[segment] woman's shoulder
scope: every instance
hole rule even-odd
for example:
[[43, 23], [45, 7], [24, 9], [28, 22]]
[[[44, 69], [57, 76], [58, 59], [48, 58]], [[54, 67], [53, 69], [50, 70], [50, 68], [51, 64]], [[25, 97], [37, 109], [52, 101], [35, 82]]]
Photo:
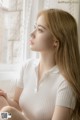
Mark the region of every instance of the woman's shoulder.
[[58, 90], [59, 90], [63, 89], [61, 90], [66, 89], [72, 91], [73, 91], [73, 89], [71, 85], [67, 79], [62, 75], [60, 74], [57, 82], [57, 86]]
[[67, 85], [68, 84], [69, 86], [69, 83], [66, 79], [62, 74], [59, 74], [58, 81], [58, 85], [61, 86], [62, 84], [66, 84]]

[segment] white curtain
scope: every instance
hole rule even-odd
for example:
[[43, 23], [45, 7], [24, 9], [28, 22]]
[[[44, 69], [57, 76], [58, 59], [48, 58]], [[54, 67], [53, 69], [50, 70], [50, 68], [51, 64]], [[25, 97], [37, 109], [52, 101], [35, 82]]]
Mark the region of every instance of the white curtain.
[[[29, 0], [24, 0], [23, 9], [23, 39], [22, 37], [23, 41], [23, 47], [24, 45], [23, 50], [23, 59], [26, 60], [27, 58], [34, 57], [38, 57], [38, 53], [37, 53], [30, 51], [28, 44], [28, 41], [30, 37], [30, 32], [32, 31], [34, 24], [36, 20], [37, 13], [44, 8], [45, 2], [45, 0]], [[46, 0], [46, 1], [50, 1], [48, 0]]]
[[34, 58], [38, 57], [38, 53], [34, 52], [33, 52], [29, 49], [28, 42], [30, 36], [30, 32], [32, 31], [34, 24], [35, 23], [37, 14], [40, 10], [50, 8], [57, 8], [62, 9], [69, 12], [70, 13], [76, 18], [77, 23], [79, 23], [80, 19], [79, 14], [79, 0], [24, 0], [23, 9], [23, 33], [22, 37], [23, 41], [23, 60], [25, 60], [29, 58]]

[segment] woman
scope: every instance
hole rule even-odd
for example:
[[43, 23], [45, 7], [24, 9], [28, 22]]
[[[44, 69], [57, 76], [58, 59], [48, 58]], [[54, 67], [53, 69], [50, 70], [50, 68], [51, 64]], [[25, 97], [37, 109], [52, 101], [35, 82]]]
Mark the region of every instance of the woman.
[[68, 13], [62, 10], [56, 9], [47, 9], [49, 10], [44, 10], [39, 13], [37, 17], [37, 21], [34, 30], [31, 34], [31, 38], [29, 41], [31, 50], [36, 51], [40, 53], [40, 58], [38, 59], [31, 59], [29, 60], [23, 65], [20, 78], [17, 82], [17, 86], [15, 94], [13, 101], [12, 102], [2, 90], [1, 92], [2, 96], [3, 95], [2, 99], [6, 99], [6, 106], [1, 109], [1, 113], [6, 111], [11, 113], [13, 117], [9, 120], [23, 120], [73, 120], [80, 120], [80, 60], [78, 42], [77, 30], [77, 26], [74, 18]]

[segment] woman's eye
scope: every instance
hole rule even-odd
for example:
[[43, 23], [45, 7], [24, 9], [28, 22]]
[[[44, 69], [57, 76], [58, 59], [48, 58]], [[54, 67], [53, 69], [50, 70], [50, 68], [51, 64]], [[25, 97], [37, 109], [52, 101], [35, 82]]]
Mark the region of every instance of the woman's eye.
[[34, 26], [34, 30], [36, 30], [40, 32], [44, 32], [43, 31], [40, 27], [39, 29], [35, 24]]
[[43, 32], [43, 30], [39, 28], [38, 29], [39, 32]]

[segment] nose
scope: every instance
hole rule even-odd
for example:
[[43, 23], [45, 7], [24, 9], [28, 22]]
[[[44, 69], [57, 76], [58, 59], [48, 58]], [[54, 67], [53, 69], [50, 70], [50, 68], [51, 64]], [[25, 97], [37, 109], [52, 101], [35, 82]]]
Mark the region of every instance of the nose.
[[30, 34], [31, 37], [35, 37], [36, 29], [34, 29]]

